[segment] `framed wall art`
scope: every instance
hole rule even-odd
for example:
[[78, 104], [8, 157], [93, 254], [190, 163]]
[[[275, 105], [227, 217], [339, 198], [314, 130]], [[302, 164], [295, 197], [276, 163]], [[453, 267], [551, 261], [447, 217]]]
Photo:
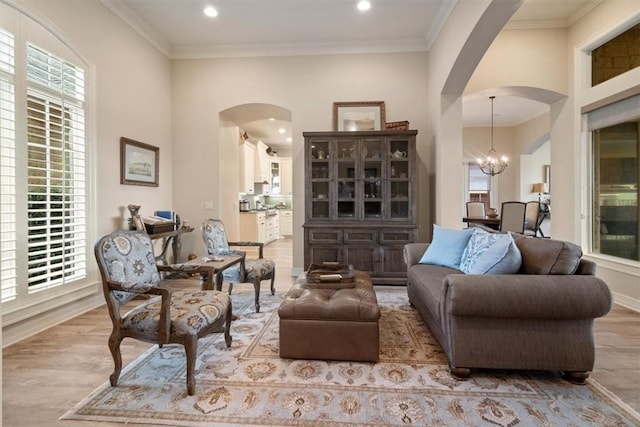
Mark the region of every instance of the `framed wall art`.
[[159, 187], [159, 148], [154, 146], [123, 137], [120, 137], [120, 180], [121, 184], [131, 185], [150, 186]]
[[333, 107], [333, 131], [369, 131], [382, 130], [385, 125], [385, 105], [384, 101], [371, 101], [367, 102], [334, 102]]

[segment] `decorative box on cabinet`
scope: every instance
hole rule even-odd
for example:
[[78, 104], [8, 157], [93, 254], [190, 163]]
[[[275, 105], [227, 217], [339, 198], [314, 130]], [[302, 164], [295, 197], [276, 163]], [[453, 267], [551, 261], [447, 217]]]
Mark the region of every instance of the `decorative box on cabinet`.
[[416, 182], [412, 179], [415, 175], [415, 138], [418, 131], [384, 131], [360, 132], [304, 132], [305, 142], [305, 259], [305, 268], [311, 264], [332, 261], [353, 265], [357, 269], [370, 272], [373, 283], [406, 284], [406, 268], [402, 259], [403, 244], [414, 242], [416, 237]]

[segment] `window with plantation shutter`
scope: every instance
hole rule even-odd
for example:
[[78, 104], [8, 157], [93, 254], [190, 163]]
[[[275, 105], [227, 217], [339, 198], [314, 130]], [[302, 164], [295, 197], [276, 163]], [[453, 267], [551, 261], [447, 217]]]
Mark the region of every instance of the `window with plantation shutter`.
[[[85, 112], [85, 70], [54, 53], [5, 30], [0, 28], [0, 263], [2, 302], [13, 309], [29, 306], [32, 295], [48, 289], [80, 283], [87, 278], [88, 260], [88, 239], [87, 162]], [[24, 58], [16, 62], [15, 58]]]
[[83, 70], [29, 43], [27, 49], [27, 179], [28, 279], [29, 290], [53, 287], [86, 276], [87, 261], [86, 256], [86, 174], [84, 100], [84, 74]]

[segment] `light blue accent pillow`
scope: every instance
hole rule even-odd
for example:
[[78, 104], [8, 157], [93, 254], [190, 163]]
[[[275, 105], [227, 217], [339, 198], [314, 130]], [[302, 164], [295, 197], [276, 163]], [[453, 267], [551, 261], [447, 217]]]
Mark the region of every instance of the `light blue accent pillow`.
[[511, 234], [488, 233], [482, 230], [478, 230], [471, 237], [462, 255], [459, 269], [467, 274], [510, 274], [517, 273], [520, 268], [522, 260], [521, 254], [515, 243]]
[[461, 258], [464, 250], [471, 237], [475, 232], [475, 228], [471, 228], [462, 230], [448, 229], [442, 228], [434, 224], [432, 241], [418, 263], [439, 265], [457, 269], [459, 269]]

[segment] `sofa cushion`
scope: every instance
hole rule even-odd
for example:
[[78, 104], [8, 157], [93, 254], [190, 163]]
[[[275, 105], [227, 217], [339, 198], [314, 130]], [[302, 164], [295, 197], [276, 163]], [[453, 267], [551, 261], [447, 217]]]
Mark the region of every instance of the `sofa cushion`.
[[445, 298], [445, 286], [444, 279], [447, 275], [454, 274], [462, 274], [461, 271], [452, 268], [429, 264], [415, 264], [408, 269], [407, 274], [407, 281], [416, 293], [419, 294], [419, 299], [427, 308], [435, 319], [441, 319], [443, 302]]
[[433, 229], [433, 236], [432, 241], [420, 260], [420, 264], [430, 264], [443, 266], [458, 269], [460, 265], [462, 254], [470, 238], [476, 230], [472, 228], [462, 230], [448, 229], [442, 228], [434, 224]]
[[582, 252], [581, 247], [573, 243], [559, 240], [528, 237], [514, 234], [513, 236], [516, 244], [521, 253], [522, 261], [520, 272], [526, 274], [553, 274], [557, 275], [572, 274], [576, 272], [582, 256]]
[[518, 272], [520, 268], [522, 259], [520, 252], [510, 234], [502, 234], [488, 233], [481, 230], [477, 230], [470, 239], [463, 253], [461, 261], [460, 270], [467, 274], [513, 274]]

